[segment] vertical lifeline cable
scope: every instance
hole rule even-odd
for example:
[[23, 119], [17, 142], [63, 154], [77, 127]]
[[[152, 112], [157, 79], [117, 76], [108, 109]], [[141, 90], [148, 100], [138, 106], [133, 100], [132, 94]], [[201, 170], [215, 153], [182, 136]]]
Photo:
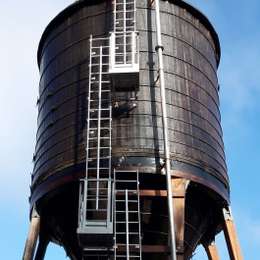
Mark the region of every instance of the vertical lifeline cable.
[[163, 57], [163, 48], [161, 36], [160, 10], [159, 0], [155, 0], [156, 21], [156, 25], [157, 41], [156, 51], [158, 55], [159, 70], [160, 88], [162, 103], [163, 128], [164, 138], [164, 150], [165, 156], [166, 174], [167, 190], [168, 210], [168, 214], [170, 230], [169, 229], [170, 235], [171, 259], [176, 260], [176, 247], [175, 236], [174, 217], [173, 200], [171, 180], [171, 174], [170, 155], [168, 143], [168, 131], [167, 112], [166, 105], [165, 82], [164, 74]]

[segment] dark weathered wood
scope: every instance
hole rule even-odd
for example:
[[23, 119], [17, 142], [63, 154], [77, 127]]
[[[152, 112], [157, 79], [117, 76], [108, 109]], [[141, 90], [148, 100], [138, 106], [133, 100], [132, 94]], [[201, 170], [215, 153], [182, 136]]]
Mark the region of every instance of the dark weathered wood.
[[140, 196], [143, 197], [167, 197], [167, 191], [165, 190], [140, 190]]
[[166, 254], [170, 252], [170, 250], [168, 246], [162, 245], [142, 245], [142, 252], [145, 253], [164, 253]]
[[[178, 244], [179, 248], [179, 259], [183, 259], [183, 250], [187, 259], [205, 233], [214, 234], [221, 219], [211, 219], [217, 210], [219, 200], [225, 204], [229, 199], [229, 187], [220, 119], [217, 71], [220, 54], [219, 41], [215, 31], [205, 16], [182, 0], [173, 1], [160, 1], [162, 24], [169, 133], [169, 141], [172, 163], [172, 176], [190, 180], [197, 185], [190, 185], [187, 197], [184, 193], [184, 183], [177, 180], [173, 182]], [[39, 111], [32, 183], [31, 205], [39, 204], [45, 215], [45, 228], [51, 230], [51, 239], [60, 241], [67, 250], [68, 254], [76, 259], [82, 258], [75, 231], [77, 227], [78, 180], [85, 175], [87, 98], [88, 88], [89, 36], [107, 36], [112, 27], [112, 1], [96, 0], [85, 1], [81, 0], [76, 2], [55, 18], [47, 28], [40, 43], [38, 54], [38, 61], [41, 75], [40, 82], [38, 107]], [[151, 0], [137, 0], [137, 27], [140, 39], [140, 81], [138, 93], [122, 92], [113, 93], [113, 100], [120, 106], [124, 106], [136, 96], [136, 107], [123, 116], [113, 118], [112, 148], [113, 166], [123, 169], [139, 170], [141, 178], [141, 207], [143, 240], [145, 245], [143, 249], [149, 260], [165, 260], [168, 249], [168, 214], [166, 200], [167, 193], [165, 183], [161, 181], [163, 176], [163, 141], [161, 99], [158, 82], [158, 68], [156, 52], [155, 14]], [[45, 244], [41, 243], [38, 253], [39, 259], [43, 256]], [[152, 185], [150, 177], [155, 180]], [[183, 245], [184, 238], [187, 243]], [[156, 244], [160, 246], [147, 246]]]
[[176, 245], [178, 256], [178, 260], [184, 260], [185, 245], [184, 240], [185, 242], [185, 196], [189, 181], [185, 179], [179, 178], [173, 178], [172, 181], [173, 198], [174, 216], [175, 227], [176, 241]]
[[[202, 168], [207, 165], [207, 171], [214, 171], [222, 177], [215, 180], [211, 177], [210, 183], [221, 181], [224, 190], [228, 185], [220, 119], [217, 74], [218, 52], [218, 43], [215, 32], [207, 20], [200, 14], [188, 6], [184, 7], [196, 16], [183, 12], [183, 3], [177, 1], [175, 4], [165, 1], [161, 1], [162, 30], [163, 34], [166, 88], [171, 156], [183, 162], [194, 164]], [[90, 35], [106, 35], [111, 28], [111, 2], [99, 1], [94, 5], [89, 2], [89, 8], [80, 3], [75, 4], [50, 25], [44, 35], [39, 48], [38, 58], [41, 73], [37, 141], [35, 152], [34, 176], [32, 187], [34, 191], [38, 184], [48, 176], [57, 175], [59, 170], [85, 162], [85, 152], [84, 145], [87, 109], [88, 65], [89, 56], [88, 47], [88, 39]], [[138, 93], [137, 106], [127, 117], [113, 119], [113, 136], [112, 141], [114, 157], [120, 157], [123, 153], [126, 158], [135, 155], [152, 158], [163, 155], [161, 100], [159, 88], [156, 84], [157, 72], [157, 60], [155, 50], [156, 43], [155, 30], [155, 15], [148, 1], [137, 1], [137, 28], [140, 33], [140, 84]], [[120, 100], [119, 104], [123, 104], [135, 94], [130, 92], [113, 93], [113, 98]], [[190, 178], [196, 179], [196, 173], [192, 172]], [[209, 184], [205, 177], [204, 185]], [[72, 24], [66, 21], [72, 19]], [[210, 185], [214, 189], [217, 185]]]

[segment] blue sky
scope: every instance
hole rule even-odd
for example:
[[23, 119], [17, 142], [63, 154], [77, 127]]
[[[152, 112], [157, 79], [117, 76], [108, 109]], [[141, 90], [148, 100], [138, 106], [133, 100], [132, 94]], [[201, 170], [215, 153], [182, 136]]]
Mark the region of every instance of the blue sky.
[[[38, 73], [36, 59], [37, 46], [42, 32], [52, 17], [69, 4], [73, 2], [72, 0], [35, 0], [19, 1], [0, 1], [0, 36], [0, 67], [1, 75], [0, 98], [0, 116], [1, 120], [0, 135], [0, 143], [2, 148], [0, 152], [1, 177], [0, 188], [0, 259], [12, 260], [21, 259], [23, 249], [28, 227], [28, 203], [31, 163], [35, 143], [36, 121], [37, 114], [36, 107], [38, 80]], [[260, 141], [259, 137], [260, 123], [259, 119], [260, 111], [259, 101], [260, 97], [260, 31], [259, 27], [260, 17], [260, 2], [256, 0], [247, 1], [201, 0], [188, 1], [204, 12], [212, 22], [219, 34], [222, 48], [222, 58], [219, 73], [222, 119], [226, 152], [231, 183], [231, 193], [232, 207], [245, 260], [259, 260], [258, 251], [260, 247], [260, 195], [258, 165], [260, 161]], [[66, 259], [64, 251], [55, 245], [48, 248], [46, 260], [61, 260]], [[226, 248], [223, 241], [224, 236], [220, 235], [217, 240], [222, 260], [228, 259]], [[200, 260], [206, 260], [205, 253], [200, 248], [193, 259]]]

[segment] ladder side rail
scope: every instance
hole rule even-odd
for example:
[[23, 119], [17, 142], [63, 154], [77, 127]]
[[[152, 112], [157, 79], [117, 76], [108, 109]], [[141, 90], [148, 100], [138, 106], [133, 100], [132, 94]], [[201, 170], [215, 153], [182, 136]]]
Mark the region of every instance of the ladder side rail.
[[100, 179], [99, 181], [100, 173], [100, 136], [101, 118], [101, 99], [102, 81], [102, 69], [103, 56], [102, 58], [103, 52], [103, 48], [104, 47], [100, 46], [100, 53], [99, 66], [99, 78], [98, 97], [98, 121], [97, 140], [97, 174], [96, 179], [97, 177], [96, 190], [96, 210], [100, 209], [99, 208], [99, 193]]
[[138, 233], [139, 231], [139, 254], [141, 260], [142, 258], [142, 250], [141, 252], [142, 246], [141, 230], [141, 219], [140, 204], [140, 194], [139, 179], [139, 171], [137, 171], [137, 192], [138, 208], [138, 220], [139, 224], [138, 222], [139, 227], [137, 228], [139, 228]]
[[114, 169], [113, 173], [114, 177], [113, 175], [114, 183], [114, 201], [115, 199], [114, 206], [114, 243], [115, 241], [114, 248], [114, 260], [116, 260], [117, 256], [117, 241], [116, 237], [117, 238], [116, 234], [117, 230], [116, 225], [117, 221], [117, 217], [116, 210], [117, 212], [116, 201], [116, 195], [117, 197], [116, 190], [116, 170]]
[[126, 254], [127, 260], [129, 260], [129, 217], [128, 213], [129, 215], [128, 202], [128, 191], [126, 188], [125, 193], [125, 209], [126, 225]]
[[89, 146], [90, 128], [90, 110], [91, 106], [90, 105], [91, 95], [92, 77], [92, 51], [93, 37], [94, 36], [90, 35], [89, 44], [90, 44], [89, 51], [90, 51], [89, 56], [89, 76], [88, 93], [88, 103], [87, 120], [87, 129], [86, 152], [86, 178], [88, 175], [88, 166], [89, 150]]
[[122, 0], [124, 1], [123, 10], [123, 15], [124, 19], [123, 17], [124, 21], [123, 19], [124, 24], [123, 35], [123, 41], [124, 47], [123, 45], [124, 49], [123, 51], [124, 53], [124, 64], [128, 63], [127, 62], [127, 52], [126, 54], [127, 50], [126, 43], [127, 43], [126, 36], [127, 35], [126, 28], [126, 22], [127, 24], [126, 19], [127, 19], [126, 14], [126, 0]]
[[90, 37], [89, 42], [90, 47], [89, 48], [89, 81], [88, 88], [89, 86], [88, 93], [88, 103], [87, 122], [87, 127], [86, 154], [86, 175], [84, 180], [83, 181], [83, 190], [82, 207], [83, 212], [82, 216], [83, 220], [83, 224], [87, 222], [87, 204], [88, 182], [87, 184], [89, 157], [89, 147], [90, 127], [90, 109], [91, 107], [90, 102], [91, 98], [92, 74], [92, 55], [93, 37], [91, 33]]
[[117, 23], [116, 18], [116, 14], [117, 16], [116, 12], [117, 4], [117, 0], [114, 0], [114, 8], [113, 12], [114, 18], [114, 28], [113, 28], [115, 33], [116, 30], [116, 21]]
[[137, 19], [137, 4], [136, 0], [132, 0], [134, 1], [134, 31], [136, 31], [137, 27], [137, 21], [136, 23]]
[[109, 153], [109, 178], [111, 181], [111, 172], [112, 156], [112, 104], [111, 97], [112, 99], [111, 93], [110, 91], [109, 96], [110, 101], [109, 104], [109, 118], [110, 116], [109, 125], [109, 148], [110, 146]]

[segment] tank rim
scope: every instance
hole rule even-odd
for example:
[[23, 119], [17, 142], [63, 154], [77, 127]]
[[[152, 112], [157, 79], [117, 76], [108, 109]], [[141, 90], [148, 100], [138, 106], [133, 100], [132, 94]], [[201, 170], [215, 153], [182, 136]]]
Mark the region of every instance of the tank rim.
[[[38, 67], [40, 68], [41, 55], [45, 40], [49, 37], [48, 36], [53, 29], [59, 24], [63, 22], [66, 17], [67, 17], [75, 12], [83, 6], [87, 5], [91, 5], [99, 3], [104, 2], [104, 0], [78, 0], [67, 7], [56, 16], [51, 21], [47, 26], [44, 31], [42, 35], [38, 46], [37, 57]], [[221, 54], [221, 50], [219, 38], [217, 33], [211, 22], [209, 20], [206, 15], [201, 12], [201, 11], [185, 1], [181, 0], [168, 0], [171, 2], [177, 5], [186, 9], [193, 15], [199, 19], [203, 24], [210, 32], [213, 38], [215, 44], [216, 50], [216, 54], [217, 66], [219, 65], [220, 61]]]

